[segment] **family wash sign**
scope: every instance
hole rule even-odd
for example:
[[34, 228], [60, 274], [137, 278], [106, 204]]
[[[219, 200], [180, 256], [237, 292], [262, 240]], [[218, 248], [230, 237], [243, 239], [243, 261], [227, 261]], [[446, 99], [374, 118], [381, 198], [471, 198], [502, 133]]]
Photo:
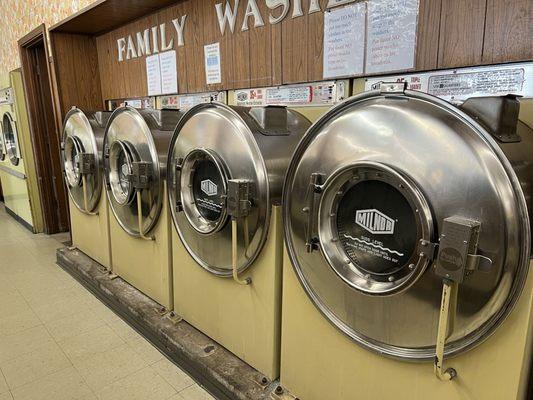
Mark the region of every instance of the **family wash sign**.
[[[273, 25], [281, 22], [290, 14], [292, 19], [304, 16], [304, 12], [310, 14], [322, 11], [318, 0], [310, 0], [308, 9], [303, 10], [302, 0], [233, 0], [232, 2], [218, 3], [214, 5], [220, 31], [223, 36], [228, 30], [233, 34], [237, 26], [242, 31], [248, 31], [250, 26], [257, 27], [264, 26], [266, 22]], [[176, 46], [180, 47], [185, 45], [184, 36], [184, 31], [187, 20], [186, 14], [172, 20], [172, 26], [167, 27], [166, 23], [160, 24], [121, 38], [117, 39], [118, 58], [119, 62], [170, 50]], [[349, 3], [356, 0], [329, 0], [326, 8]], [[245, 11], [241, 21], [237, 21], [238, 8], [245, 3]], [[269, 10], [268, 15], [262, 15], [258, 5], [262, 1]], [[174, 32], [168, 41], [166, 35], [167, 29]]]

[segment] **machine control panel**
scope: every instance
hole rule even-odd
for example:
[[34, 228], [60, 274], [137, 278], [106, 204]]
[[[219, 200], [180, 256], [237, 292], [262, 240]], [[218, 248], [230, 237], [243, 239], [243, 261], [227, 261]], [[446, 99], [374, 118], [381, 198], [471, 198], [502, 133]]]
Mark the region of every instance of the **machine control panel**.
[[226, 92], [210, 92], [206, 93], [202, 93], [183, 95], [168, 95], [159, 97], [160, 104], [160, 108], [165, 109], [176, 109], [185, 110], [197, 105], [205, 103], [216, 102], [226, 103]]
[[239, 106], [245, 106], [252, 107], [259, 106], [278, 105], [296, 107], [323, 106], [333, 105], [338, 103], [348, 97], [348, 81], [338, 80], [340, 81], [330, 81], [293, 85], [235, 90], [235, 104]]
[[13, 92], [12, 88], [6, 88], [0, 90], [0, 105], [11, 105], [14, 103], [14, 99]]

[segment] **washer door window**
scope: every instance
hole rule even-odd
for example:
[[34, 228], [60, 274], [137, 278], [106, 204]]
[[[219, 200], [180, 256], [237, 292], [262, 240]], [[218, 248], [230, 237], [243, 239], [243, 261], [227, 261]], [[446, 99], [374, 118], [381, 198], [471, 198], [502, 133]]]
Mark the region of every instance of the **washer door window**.
[[65, 173], [68, 184], [71, 188], [74, 187], [80, 187], [82, 179], [79, 166], [80, 159], [79, 158], [80, 153], [84, 152], [83, 146], [79, 138], [74, 136], [68, 136], [65, 141], [65, 146], [64, 150], [65, 156]]
[[195, 230], [203, 234], [212, 234], [223, 228], [227, 220], [226, 207], [226, 190], [228, 177], [227, 169], [215, 152], [205, 149], [198, 149], [190, 152], [185, 158], [181, 167], [180, 183], [177, 187], [181, 187], [181, 198], [182, 206], [188, 221]]
[[428, 265], [428, 259], [421, 254], [421, 247], [430, 243], [432, 229], [431, 212], [420, 190], [407, 178], [383, 164], [362, 162], [337, 171], [325, 183], [319, 207], [318, 231], [320, 246], [331, 267], [348, 285], [355, 289], [371, 295], [389, 295], [404, 290], [416, 282]]
[[132, 164], [136, 159], [134, 150], [127, 142], [117, 141], [112, 144], [109, 153], [109, 163], [110, 167], [109, 178], [109, 182], [112, 194], [116, 202], [121, 205], [126, 205], [132, 202], [135, 193], [133, 187], [131, 180], [132, 168]]
[[18, 147], [18, 140], [15, 122], [13, 120], [9, 113], [5, 113], [2, 119], [2, 126], [6, 149], [6, 152], [11, 162], [15, 166], [19, 164], [20, 155]]

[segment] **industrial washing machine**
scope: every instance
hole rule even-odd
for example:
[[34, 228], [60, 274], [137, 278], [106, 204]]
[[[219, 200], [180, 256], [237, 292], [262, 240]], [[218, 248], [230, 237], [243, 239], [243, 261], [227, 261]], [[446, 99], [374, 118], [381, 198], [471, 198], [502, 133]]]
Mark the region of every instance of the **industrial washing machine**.
[[282, 265], [282, 234], [280, 206], [281, 189], [286, 168], [293, 150], [310, 124], [305, 117], [284, 107], [260, 107], [254, 108], [229, 106], [218, 103], [208, 103], [195, 106], [185, 113], [175, 131], [170, 147], [168, 162], [169, 202], [175, 229], [172, 242], [174, 295], [175, 311], [184, 319], [245, 361], [270, 379], [279, 377], [280, 318]]
[[72, 244], [80, 250], [108, 269], [112, 269], [111, 251], [109, 236], [109, 212], [108, 201], [102, 189], [104, 177], [103, 172], [103, 143], [106, 124], [111, 114], [110, 112], [84, 112], [74, 106], [67, 114], [64, 122], [62, 144], [62, 155], [65, 181], [69, 194], [69, 205], [71, 228]]
[[1, 130], [0, 171], [0, 180], [2, 184], [5, 205], [7, 212], [26, 227], [36, 233], [43, 231], [43, 220], [33, 153], [29, 122], [25, 102], [21, 71], [15, 70], [3, 76], [0, 87], [0, 126]]
[[171, 225], [166, 198], [166, 159], [172, 134], [182, 113], [177, 110], [138, 110], [128, 106], [116, 109], [109, 118], [104, 139], [104, 164], [107, 198], [114, 217], [109, 222], [113, 272], [156, 301], [167, 309], [172, 309], [171, 239], [170, 235]]
[[424, 93], [406, 90], [402, 84], [383, 84], [380, 90], [357, 95], [335, 107], [312, 126], [294, 153], [284, 186], [283, 207], [287, 263], [292, 262], [294, 269], [284, 268], [281, 374], [281, 384], [301, 400], [382, 399], [516, 399], [525, 397], [531, 361], [533, 274], [529, 274], [531, 243], [530, 222], [533, 170], [533, 130], [518, 119], [519, 103], [514, 96], [468, 99], [460, 108]]

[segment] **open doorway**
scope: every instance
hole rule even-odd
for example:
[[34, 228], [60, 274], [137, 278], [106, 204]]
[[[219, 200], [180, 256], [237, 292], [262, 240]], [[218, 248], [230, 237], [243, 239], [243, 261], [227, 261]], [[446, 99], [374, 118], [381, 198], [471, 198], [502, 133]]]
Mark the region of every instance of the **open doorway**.
[[32, 138], [41, 202], [43, 206], [44, 232], [48, 234], [69, 231], [68, 203], [67, 194], [63, 182], [60, 151], [60, 133], [61, 129], [54, 115], [53, 79], [51, 79], [46, 30], [43, 24], [19, 40], [19, 48]]

